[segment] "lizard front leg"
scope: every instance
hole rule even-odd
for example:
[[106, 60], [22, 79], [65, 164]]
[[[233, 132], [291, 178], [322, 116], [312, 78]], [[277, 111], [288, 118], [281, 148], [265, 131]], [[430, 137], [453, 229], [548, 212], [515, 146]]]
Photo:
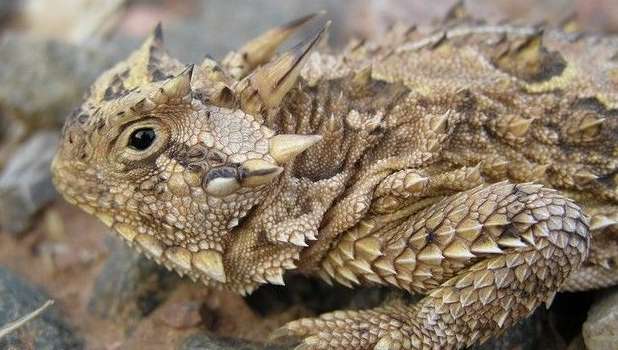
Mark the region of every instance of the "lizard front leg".
[[[363, 311], [338, 311], [313, 318], [294, 321], [283, 327], [280, 333], [303, 337], [300, 349], [458, 349], [493, 336], [530, 314], [541, 302], [549, 303], [571, 273], [579, 268], [589, 249], [589, 232], [587, 220], [579, 207], [553, 190], [530, 184], [515, 185], [504, 182], [483, 186], [448, 197], [412, 215], [396, 226], [379, 229], [350, 230], [333, 250], [337, 256], [327, 255], [323, 263], [327, 274], [339, 280], [346, 278], [352, 283], [392, 285], [428, 295], [415, 305], [397, 303]], [[355, 236], [353, 244], [346, 243], [352, 230]]]
[[594, 230], [594, 216], [591, 221], [592, 239], [593, 244], [591, 245], [588, 258], [584, 263], [580, 269], [571, 275], [567, 282], [563, 285], [562, 290], [571, 292], [592, 290], [610, 287], [618, 284], [618, 231], [614, 228], [608, 228], [604, 230]]

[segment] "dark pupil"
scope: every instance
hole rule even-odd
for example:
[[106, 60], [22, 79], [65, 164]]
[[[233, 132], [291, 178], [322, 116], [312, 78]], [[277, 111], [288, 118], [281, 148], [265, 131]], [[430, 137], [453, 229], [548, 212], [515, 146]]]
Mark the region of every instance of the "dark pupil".
[[134, 131], [130, 136], [128, 144], [131, 148], [142, 151], [147, 149], [154, 141], [156, 137], [154, 130], [150, 128], [142, 128]]

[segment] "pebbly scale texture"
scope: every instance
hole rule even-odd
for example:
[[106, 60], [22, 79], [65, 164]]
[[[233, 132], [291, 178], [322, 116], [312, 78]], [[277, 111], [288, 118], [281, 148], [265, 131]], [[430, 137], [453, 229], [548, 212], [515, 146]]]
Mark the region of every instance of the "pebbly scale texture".
[[82, 105], [66, 121], [61, 145], [52, 166], [56, 186], [68, 201], [100, 218], [131, 245], [159, 263], [208, 286], [248, 294], [264, 283], [284, 284], [283, 272], [294, 269], [348, 286], [379, 284], [427, 295], [416, 305], [397, 300], [372, 310], [340, 311], [287, 324], [274, 335], [301, 337], [300, 349], [458, 349], [490, 338], [532, 313], [539, 304], [550, 305], [556, 291], [600, 288], [618, 282], [617, 259], [618, 183], [618, 43], [616, 39], [511, 26], [484, 26], [467, 19], [452, 19], [441, 29], [424, 30], [397, 26], [380, 43], [352, 42], [339, 56], [318, 51], [329, 26], [284, 54], [276, 55], [277, 46], [313, 16], [307, 16], [261, 35], [218, 63], [207, 57], [200, 65], [184, 66], [165, 53], [159, 27], [136, 52], [104, 74], [94, 83]]

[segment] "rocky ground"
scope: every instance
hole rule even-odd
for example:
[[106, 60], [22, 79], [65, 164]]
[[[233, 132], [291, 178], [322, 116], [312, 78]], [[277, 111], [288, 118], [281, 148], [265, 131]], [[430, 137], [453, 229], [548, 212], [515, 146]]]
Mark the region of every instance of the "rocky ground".
[[[218, 349], [290, 349], [291, 344], [268, 344], [266, 335], [287, 321], [335, 309], [371, 307], [390, 297], [387, 291], [377, 288], [352, 291], [342, 287], [329, 287], [318, 281], [298, 276], [286, 276], [287, 287], [268, 286], [261, 288], [248, 298], [208, 290], [174, 274], [137, 255], [107, 231], [103, 225], [59, 199], [51, 184], [48, 168], [64, 117], [78, 102], [81, 95], [98, 74], [132, 49], [157, 21], [163, 20], [170, 51], [187, 61], [197, 61], [206, 53], [219, 57], [261, 30], [311, 12], [326, 9], [334, 22], [331, 44], [339, 47], [352, 36], [376, 39], [396, 20], [412, 23], [427, 23], [445, 15], [455, 1], [358, 0], [354, 1], [320, 0], [311, 2], [266, 0], [258, 2], [236, 0], [214, 1], [103, 1], [73, 0], [60, 2], [0, 0], [0, 327], [32, 311], [51, 298], [57, 302], [39, 317], [0, 340], [0, 349]], [[549, 310], [541, 309], [507, 334], [475, 349], [617, 349], [618, 342], [618, 288], [595, 292], [559, 295]], [[577, 10], [581, 30], [618, 31], [618, 11], [609, 1], [507, 1], [469, 0], [469, 9], [477, 15], [498, 23], [508, 17], [519, 23], [561, 23]]]

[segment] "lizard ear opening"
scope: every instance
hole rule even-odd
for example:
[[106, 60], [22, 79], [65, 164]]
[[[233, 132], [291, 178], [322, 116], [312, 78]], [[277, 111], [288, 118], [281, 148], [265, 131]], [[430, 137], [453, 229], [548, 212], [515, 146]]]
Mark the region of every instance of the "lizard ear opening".
[[316, 47], [319, 42], [326, 36], [330, 23], [329, 21], [316, 36], [299, 44], [273, 61], [263, 66], [259, 67], [251, 74], [239, 82], [236, 87], [236, 92], [239, 97], [240, 106], [242, 110], [250, 114], [260, 114], [262, 111], [278, 107], [284, 97], [292, 88], [296, 82], [300, 74], [302, 68], [306, 62], [310, 54]]

